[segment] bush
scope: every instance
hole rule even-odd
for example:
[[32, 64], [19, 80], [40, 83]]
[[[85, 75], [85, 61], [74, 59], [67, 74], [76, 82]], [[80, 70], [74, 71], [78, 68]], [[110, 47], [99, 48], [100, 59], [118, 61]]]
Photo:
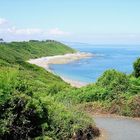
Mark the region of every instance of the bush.
[[48, 112], [46, 107], [42, 104], [40, 100], [30, 97], [32, 96], [32, 92], [29, 87], [28, 83], [23, 79], [21, 80], [19, 77], [19, 72], [17, 69], [11, 68], [4, 68], [0, 70], [0, 138], [3, 139], [15, 139], [13, 140], [32, 138], [42, 135], [42, 124], [48, 124]]
[[57, 139], [68, 140], [76, 136], [76, 138], [79, 134], [80, 131], [82, 134], [82, 138], [84, 135], [87, 139], [88, 137], [88, 136], [92, 138], [100, 135], [98, 134], [100, 133], [95, 133], [97, 132], [96, 130], [100, 131], [99, 130], [99, 129], [95, 127], [95, 126], [92, 119], [90, 118], [83, 112], [78, 111], [74, 108], [67, 107], [62, 104], [55, 101], [50, 97], [41, 97], [41, 99], [47, 107], [49, 112], [50, 127], [51, 128], [49, 129], [53, 131], [46, 131], [46, 135], [54, 139]]
[[48, 118], [48, 113], [47, 108], [45, 108], [43, 104], [38, 100], [37, 99], [33, 99], [30, 97], [23, 94], [19, 94], [21, 95], [15, 95], [8, 100], [4, 100], [6, 101], [2, 104], [0, 104], [0, 113], [1, 111], [0, 118], [0, 138], [3, 139], [12, 139], [16, 140], [23, 139], [34, 138], [42, 135], [42, 125], [44, 125], [44, 124], [48, 126], [49, 121]]
[[134, 74], [136, 78], [140, 77], [140, 58], [139, 58], [134, 62], [133, 66], [134, 70]]
[[[4, 68], [0, 70], [0, 139], [12, 139], [16, 140], [21, 139], [47, 139], [51, 138], [56, 139], [66, 139], [66, 140], [70, 139], [74, 136], [77, 136], [79, 131], [82, 133], [82, 137], [93, 137], [97, 136], [96, 129], [99, 130], [95, 126], [92, 119], [91, 119], [83, 113], [78, 111], [73, 108], [71, 109], [56, 101], [50, 96], [47, 96], [46, 89], [41, 91], [45, 91], [42, 94], [39, 90], [35, 92], [34, 88], [30, 85], [26, 78], [26, 76], [17, 69], [13, 68]], [[63, 82], [53, 92], [51, 89], [53, 95], [54, 92], [60, 92], [65, 85]], [[49, 86], [47, 87], [51, 88], [54, 86]], [[38, 86], [42, 84], [39, 83]], [[33, 85], [36, 86], [36, 83]], [[39, 76], [41, 79], [40, 75]], [[37, 81], [39, 80], [34, 80]]]
[[130, 107], [131, 111], [131, 115], [135, 117], [140, 117], [140, 95], [136, 95], [130, 100], [132, 101], [130, 101], [128, 106]]
[[105, 71], [101, 77], [100, 77], [96, 83], [96, 85], [104, 88], [109, 92], [108, 95], [110, 94], [110, 97], [113, 99], [117, 97], [119, 95], [117, 94], [126, 93], [128, 91], [130, 84], [129, 78], [126, 74], [119, 72], [115, 70], [109, 70]]
[[131, 75], [130, 80], [131, 87], [130, 85], [129, 90], [129, 92], [132, 94], [130, 95], [134, 95], [139, 94], [140, 88], [140, 76], [139, 78], [133, 77]]

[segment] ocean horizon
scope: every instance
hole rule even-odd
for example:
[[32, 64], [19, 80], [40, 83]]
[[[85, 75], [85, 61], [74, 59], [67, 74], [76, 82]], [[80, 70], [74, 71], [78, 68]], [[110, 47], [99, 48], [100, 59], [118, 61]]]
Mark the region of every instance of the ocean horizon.
[[66, 64], [51, 64], [50, 67], [53, 71], [54, 73], [58, 75], [69, 79], [78, 81], [84, 83], [92, 83], [96, 81], [103, 73], [104, 72], [109, 69], [114, 69], [127, 74], [131, 74], [133, 71], [133, 64], [136, 59], [140, 56], [140, 45], [96, 45], [77, 43], [74, 43], [70, 44], [70, 48], [71, 47], [77, 50], [77, 51], [90, 53], [94, 54], [93, 57], [89, 58], [86, 58], [68, 63]]

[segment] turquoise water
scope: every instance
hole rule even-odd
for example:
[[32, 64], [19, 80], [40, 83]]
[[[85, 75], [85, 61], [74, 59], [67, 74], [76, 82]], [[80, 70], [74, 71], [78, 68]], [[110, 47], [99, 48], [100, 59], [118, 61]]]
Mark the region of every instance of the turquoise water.
[[50, 68], [57, 74], [64, 77], [83, 82], [87, 83], [91, 83], [96, 81], [102, 74], [105, 70], [110, 69], [115, 69], [123, 72], [128, 74], [132, 72], [133, 70], [133, 63], [140, 55], [140, 45], [97, 45], [79, 44], [74, 44], [70, 46], [82, 52], [89, 52], [95, 54], [95, 56], [91, 58], [89, 58], [83, 59], [66, 64], [59, 64], [51, 65]]

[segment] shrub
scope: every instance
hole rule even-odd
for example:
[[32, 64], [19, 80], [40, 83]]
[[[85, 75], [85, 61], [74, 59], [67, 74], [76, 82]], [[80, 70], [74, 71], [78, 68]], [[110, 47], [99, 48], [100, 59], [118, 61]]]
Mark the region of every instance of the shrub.
[[0, 70], [0, 138], [3, 139], [15, 139], [13, 140], [32, 138], [42, 135], [42, 124], [47, 123], [48, 123], [48, 112], [46, 107], [42, 104], [40, 100], [30, 97], [32, 96], [32, 92], [29, 87], [28, 83], [23, 79], [21, 80], [19, 77], [19, 73], [17, 69], [11, 68], [4, 68]]
[[131, 84], [129, 88], [129, 92], [132, 94], [130, 95], [134, 95], [139, 94], [140, 88], [140, 77], [136, 78], [137, 77], [130, 77], [130, 84]]
[[[34, 138], [42, 139], [46, 139], [50, 138], [57, 139], [63, 139], [67, 140], [72, 138], [75, 133], [77, 137], [79, 131], [81, 131], [84, 137], [93, 137], [97, 136], [96, 129], [99, 130], [95, 126], [92, 119], [91, 119], [83, 113], [78, 111], [73, 108], [71, 109], [56, 101], [50, 96], [45, 93], [46, 89], [45, 89], [43, 94], [39, 89], [36, 93], [32, 87], [27, 80], [25, 75], [21, 75], [21, 70], [19, 73], [18, 69], [12, 68], [5, 68], [0, 71], [0, 128], [0, 139], [12, 139], [16, 140], [21, 139], [36, 139]], [[61, 88], [65, 86], [62, 81], [62, 85], [60, 84], [55, 92], [60, 92]]]
[[32, 98], [23, 94], [19, 94], [21, 95], [15, 95], [8, 100], [7, 100], [2, 104], [0, 106], [0, 113], [1, 111], [0, 118], [0, 138], [3, 139], [12, 139], [16, 140], [23, 139], [34, 138], [38, 136], [42, 135], [42, 125], [44, 124], [48, 124], [49, 120], [48, 119], [48, 112], [47, 110], [40, 101], [36, 99], [32, 99]]
[[129, 102], [129, 106], [131, 110], [131, 115], [135, 117], [140, 117], [140, 95], [134, 95], [136, 96], [132, 97], [131, 101]]
[[140, 77], [140, 58], [139, 58], [134, 62], [133, 66], [134, 70], [134, 74], [136, 78], [139, 77]]
[[46, 135], [54, 139], [57, 139], [68, 140], [72, 138], [77, 137], [79, 134], [80, 131], [83, 134], [80, 136], [88, 138], [88, 136], [92, 138], [95, 137], [97, 137], [99, 134], [96, 130], [100, 131], [99, 130], [99, 129], [95, 127], [95, 126], [92, 119], [90, 118], [83, 112], [78, 111], [74, 108], [67, 107], [62, 104], [55, 101], [50, 97], [41, 97], [41, 99], [46, 105], [48, 109], [49, 114], [50, 126], [50, 130], [53, 130], [51, 131], [46, 131]]
[[129, 78], [126, 74], [119, 72], [115, 70], [108, 70], [106, 71], [105, 71], [101, 77], [97, 80], [96, 85], [104, 88], [109, 92], [110, 96], [113, 100], [115, 98], [119, 95], [117, 94], [126, 93], [128, 90], [130, 85]]

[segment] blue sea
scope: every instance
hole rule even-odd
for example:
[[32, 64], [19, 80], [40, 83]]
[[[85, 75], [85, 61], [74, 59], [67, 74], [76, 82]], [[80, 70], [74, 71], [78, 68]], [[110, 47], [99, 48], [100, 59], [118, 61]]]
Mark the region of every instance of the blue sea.
[[83, 59], [66, 64], [59, 64], [51, 65], [50, 67], [56, 74], [64, 77], [67, 78], [85, 83], [91, 83], [96, 81], [103, 73], [105, 71], [109, 69], [115, 69], [117, 70], [125, 73], [128, 74], [132, 73], [133, 69], [133, 63], [139, 56], [140, 58], [140, 45], [95, 45], [75, 43], [76, 44], [72, 43], [74, 44], [69, 45], [73, 48], [78, 50], [82, 52], [87, 52], [95, 54], [95, 56], [91, 58], [89, 58]]

